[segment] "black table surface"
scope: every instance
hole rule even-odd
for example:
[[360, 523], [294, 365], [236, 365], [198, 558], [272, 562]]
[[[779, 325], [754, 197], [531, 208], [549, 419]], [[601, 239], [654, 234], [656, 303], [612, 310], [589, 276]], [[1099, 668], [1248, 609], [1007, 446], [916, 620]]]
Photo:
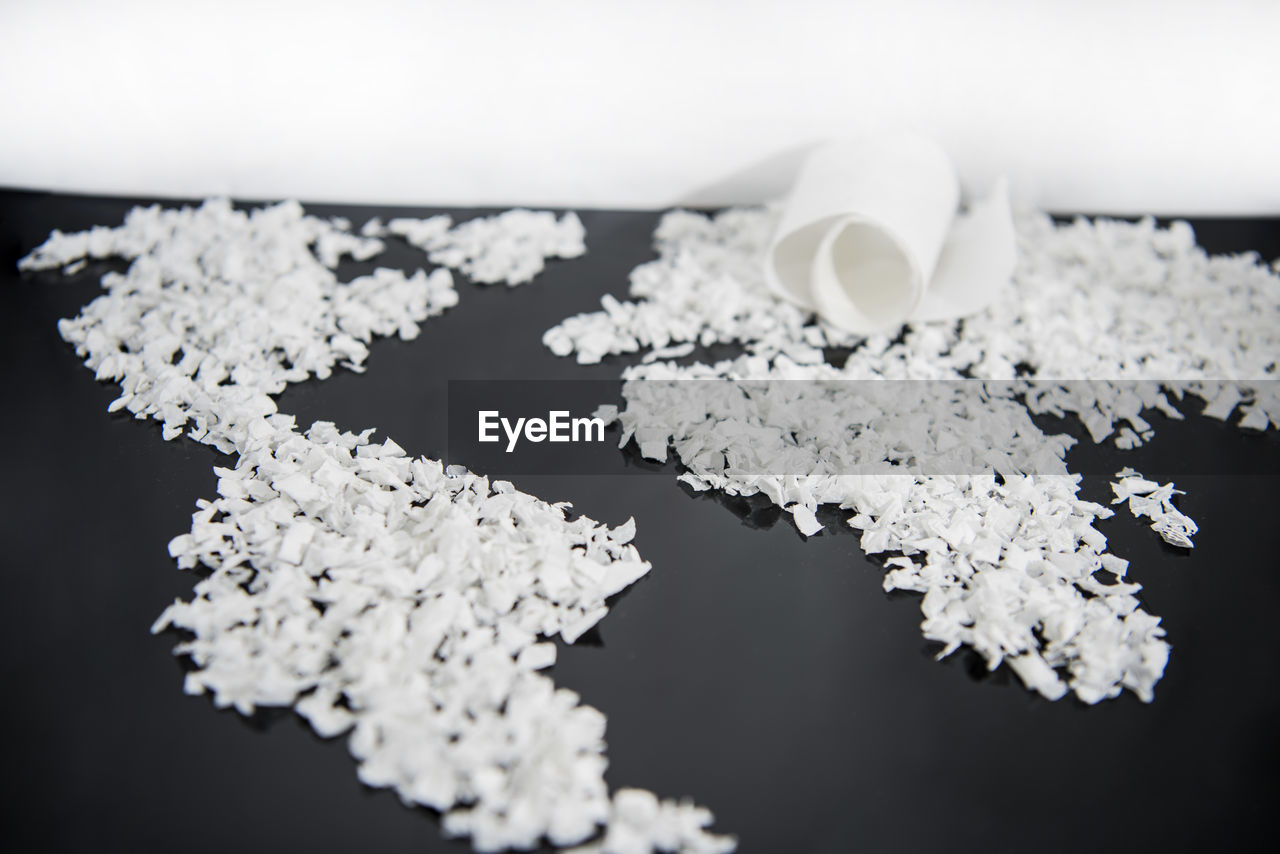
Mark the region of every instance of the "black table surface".
[[[654, 570], [620, 598], [589, 642], [561, 648], [551, 676], [608, 715], [609, 783], [694, 799], [716, 812], [716, 830], [738, 834], [741, 851], [1098, 851], [1227, 849], [1269, 833], [1277, 786], [1276, 606], [1280, 604], [1278, 482], [1273, 475], [1211, 475], [1213, 455], [1237, 452], [1244, 441], [1275, 471], [1280, 442], [1197, 416], [1181, 423], [1155, 416], [1156, 439], [1128, 457], [1144, 473], [1144, 455], [1198, 460], [1197, 474], [1176, 477], [1183, 509], [1202, 527], [1190, 554], [1169, 547], [1125, 511], [1100, 524], [1115, 553], [1130, 559], [1145, 609], [1161, 617], [1174, 650], [1149, 706], [1129, 694], [1094, 706], [1035, 697], [1003, 668], [990, 674], [964, 650], [939, 664], [920, 633], [919, 597], [881, 592], [881, 565], [860, 553], [857, 532], [834, 525], [808, 541], [775, 512], [685, 489], [670, 477], [617, 474], [516, 477], [518, 487], [613, 525], [635, 516], [638, 548]], [[102, 263], [70, 278], [55, 272], [19, 276], [15, 263], [51, 231], [118, 223], [134, 201], [0, 190], [1, 380], [6, 402], [0, 424], [8, 461], [0, 503], [6, 590], [0, 601], [5, 733], [4, 830], [11, 851], [466, 851], [468, 843], [441, 839], [437, 815], [360, 784], [342, 738], [322, 741], [291, 711], [261, 712], [249, 720], [184, 694], [174, 636], [148, 634], [155, 616], [196, 581], [166, 556], [167, 540], [187, 530], [196, 498], [215, 496], [213, 466], [229, 459], [186, 438], [164, 443], [157, 424], [105, 412], [116, 387], [97, 383], [54, 328], [97, 294]], [[352, 429], [374, 426], [414, 454], [443, 455], [447, 379], [616, 379], [627, 358], [587, 367], [554, 356], [540, 344], [542, 332], [569, 314], [595, 309], [603, 293], [625, 296], [629, 270], [652, 257], [653, 212], [582, 211], [589, 254], [552, 265], [534, 283], [515, 289], [476, 286], [457, 276], [461, 304], [425, 325], [418, 341], [376, 340], [363, 376], [348, 372], [288, 388], [278, 399], [282, 411]], [[1203, 247], [1280, 257], [1280, 220], [1192, 220]], [[309, 212], [349, 216], [426, 215], [436, 210], [309, 205]], [[373, 263], [413, 268], [426, 259], [399, 245]], [[1105, 475], [1089, 475], [1082, 492], [1094, 501], [1110, 498]], [[373, 265], [341, 267], [346, 277]]]

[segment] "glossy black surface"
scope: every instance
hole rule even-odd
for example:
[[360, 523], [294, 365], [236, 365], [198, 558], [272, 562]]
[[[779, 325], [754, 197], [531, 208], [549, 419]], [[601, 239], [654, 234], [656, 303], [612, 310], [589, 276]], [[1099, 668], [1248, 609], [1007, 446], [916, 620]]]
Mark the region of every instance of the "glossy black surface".
[[[1033, 697], [1003, 670], [987, 675], [963, 652], [940, 664], [920, 635], [917, 597], [882, 593], [879, 565], [860, 554], [855, 534], [834, 526], [807, 542], [772, 509], [687, 492], [670, 477], [518, 477], [517, 486], [613, 524], [635, 515], [638, 546], [655, 570], [620, 598], [592, 642], [563, 648], [551, 675], [607, 714], [611, 786], [643, 786], [666, 796], [690, 795], [716, 812], [718, 830], [739, 834], [742, 851], [1034, 851], [1228, 850], [1269, 831], [1277, 784], [1276, 610], [1280, 600], [1276, 478], [1184, 476], [1182, 507], [1202, 526], [1193, 554], [1174, 551], [1126, 513], [1101, 524], [1118, 554], [1129, 558], [1147, 610], [1163, 617], [1174, 654], [1152, 705], [1127, 695], [1092, 708]], [[97, 293], [96, 274], [18, 276], [14, 262], [52, 230], [119, 223], [128, 201], [0, 192], [4, 486], [0, 627], [5, 745], [4, 835], [14, 851], [466, 851], [467, 844], [441, 840], [433, 813], [403, 808], [392, 794], [362, 788], [341, 740], [321, 742], [289, 711], [243, 719], [183, 694], [171, 636], [147, 634], [154, 617], [194, 582], [166, 556], [166, 541], [187, 529], [194, 500], [214, 494], [216, 451], [189, 441], [162, 442], [158, 426], [105, 412], [115, 388], [97, 384], [54, 328]], [[376, 341], [364, 375], [346, 373], [286, 390], [281, 409], [349, 428], [377, 427], [413, 453], [443, 454], [447, 378], [616, 378], [623, 360], [583, 368], [542, 348], [541, 333], [566, 315], [595, 308], [602, 293], [625, 294], [628, 270], [651, 257], [650, 236], [658, 214], [587, 211], [588, 256], [555, 264], [533, 284], [515, 289], [459, 284], [461, 305], [427, 324], [417, 342]], [[1243, 441], [1274, 462], [1280, 443], [1199, 418], [1178, 424], [1155, 416], [1161, 458], [1237, 453]], [[1201, 242], [1210, 249], [1280, 255], [1280, 225], [1257, 220], [1196, 222]], [[310, 205], [309, 210], [362, 218], [386, 209]], [[382, 263], [414, 266], [422, 256], [399, 247]], [[1105, 478], [1086, 479], [1086, 496], [1108, 498]]]

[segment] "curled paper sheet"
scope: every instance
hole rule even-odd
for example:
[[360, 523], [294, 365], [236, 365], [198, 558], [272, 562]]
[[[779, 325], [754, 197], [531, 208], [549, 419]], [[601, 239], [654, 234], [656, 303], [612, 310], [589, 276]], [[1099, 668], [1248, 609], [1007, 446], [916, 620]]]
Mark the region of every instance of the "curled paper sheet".
[[831, 324], [862, 335], [890, 331], [911, 320], [947, 319], [973, 313], [991, 302], [1012, 274], [1015, 260], [1015, 241], [1006, 182], [1001, 178], [985, 199], [972, 203], [964, 214], [956, 214], [960, 199], [959, 181], [949, 158], [937, 144], [923, 136], [905, 133], [821, 146], [809, 156], [788, 199], [766, 259], [766, 277], [779, 295], [817, 312]]

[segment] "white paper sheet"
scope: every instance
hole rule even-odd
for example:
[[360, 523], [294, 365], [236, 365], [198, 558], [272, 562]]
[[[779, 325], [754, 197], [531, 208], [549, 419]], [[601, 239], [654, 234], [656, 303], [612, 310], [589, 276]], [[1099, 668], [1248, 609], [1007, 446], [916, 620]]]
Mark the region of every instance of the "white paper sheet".
[[972, 204], [965, 215], [957, 215], [961, 189], [951, 160], [938, 144], [920, 135], [906, 132], [824, 145], [810, 154], [784, 207], [777, 230], [765, 260], [765, 276], [780, 295], [819, 314], [831, 324], [862, 335], [892, 331], [910, 320], [932, 320], [963, 316], [989, 305], [1011, 274], [1016, 252], [1006, 183], [1001, 179], [986, 199]]

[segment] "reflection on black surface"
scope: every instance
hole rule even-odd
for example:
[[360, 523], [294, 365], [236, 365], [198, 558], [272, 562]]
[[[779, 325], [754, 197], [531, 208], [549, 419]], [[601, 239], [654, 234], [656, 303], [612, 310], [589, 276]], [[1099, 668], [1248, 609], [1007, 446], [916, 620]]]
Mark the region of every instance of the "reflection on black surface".
[[[662, 472], [668, 469], [675, 474], [678, 470], [674, 462], [674, 452], [669, 451], [667, 462], [658, 462], [647, 459], [641, 455], [637, 442], [633, 438], [619, 451], [625, 468], [632, 468], [648, 472]], [[620, 427], [615, 423], [606, 428], [606, 439], [621, 436]]]
[[823, 530], [819, 535], [829, 532], [842, 535], [851, 534], [861, 537], [861, 530], [851, 527], [847, 522], [855, 513], [851, 510], [842, 508], [835, 504], [825, 504], [819, 506], [815, 514], [819, 522], [825, 526]]
[[[582, 647], [603, 648], [605, 645], [603, 637], [599, 629], [599, 623], [582, 634], [573, 644], [576, 647]], [[611, 610], [616, 603], [615, 599], [610, 599], [607, 603]], [[624, 594], [618, 594], [619, 597]]]
[[[936, 658], [945, 645], [931, 642], [922, 647], [922, 655], [940, 661], [944, 666], [961, 667], [969, 678], [975, 682], [984, 682], [991, 685], [1008, 686], [1014, 683], [1010, 676], [1011, 669], [1002, 665], [994, 670], [989, 669], [986, 660], [976, 651], [970, 647], [962, 646], [950, 655], [940, 659]], [[1028, 696], [1038, 696], [1028, 690]]]
[[63, 270], [72, 268], [32, 270], [22, 271], [20, 275], [23, 280], [35, 284], [65, 287], [67, 283], [91, 283], [98, 287], [102, 276], [110, 272], [123, 273], [127, 271], [132, 262], [119, 257], [111, 257], [103, 259], [86, 259], [83, 266], [68, 273]]
[[698, 501], [710, 501], [718, 504], [727, 509], [747, 527], [752, 529], [765, 530], [772, 528], [782, 516], [782, 510], [761, 493], [749, 496], [733, 495], [714, 489], [699, 491], [683, 481], [679, 481], [679, 487], [689, 497]]
[[[720, 505], [737, 517], [745, 527], [757, 530], [769, 530], [785, 516], [788, 523], [803, 540], [812, 539], [799, 533], [790, 514], [786, 514], [765, 495], [758, 493], [749, 496], [729, 494], [721, 490], [712, 489], [699, 491], [681, 481], [678, 486], [690, 498], [700, 501], [711, 501]], [[853, 513], [834, 504], [819, 505], [816, 514], [818, 521], [824, 525], [823, 530], [812, 536], [822, 536], [828, 533], [841, 535], [854, 534], [861, 536], [861, 532], [848, 526], [847, 521]], [[677, 472], [688, 470], [679, 465]]]
[[[296, 724], [310, 731], [315, 735], [313, 730], [293, 711], [292, 707], [280, 707], [256, 706], [253, 712], [249, 715], [245, 715], [230, 707], [222, 711], [230, 712], [252, 730], [259, 732], [267, 732], [283, 721], [291, 718], [295, 720]], [[324, 741], [317, 734], [316, 741]]]

